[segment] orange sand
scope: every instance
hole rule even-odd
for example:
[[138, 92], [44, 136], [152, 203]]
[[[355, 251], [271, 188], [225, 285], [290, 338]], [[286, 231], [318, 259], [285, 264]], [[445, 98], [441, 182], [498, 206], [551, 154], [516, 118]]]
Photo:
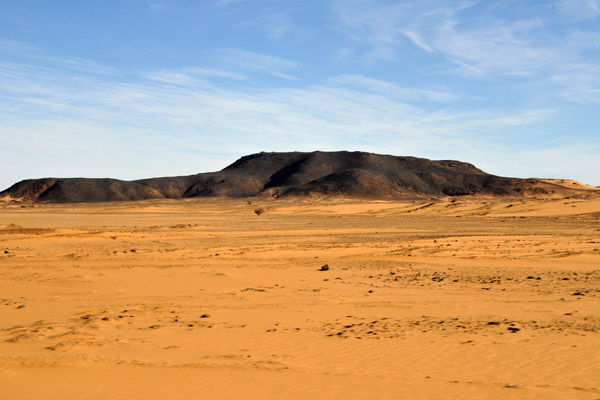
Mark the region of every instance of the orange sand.
[[[204, 199], [126, 203], [30, 206], [0, 205], [0, 400], [51, 399], [600, 399], [600, 200], [468, 199], [434, 202], [287, 201]], [[252, 212], [258, 204], [267, 211], [259, 217]], [[318, 271], [326, 263], [330, 271]]]

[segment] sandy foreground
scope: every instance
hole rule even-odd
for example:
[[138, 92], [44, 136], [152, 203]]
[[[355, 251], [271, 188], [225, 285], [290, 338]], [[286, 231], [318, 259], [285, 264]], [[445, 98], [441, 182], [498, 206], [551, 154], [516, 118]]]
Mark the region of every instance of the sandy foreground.
[[[432, 202], [388, 202], [252, 200], [201, 199], [126, 203], [28, 206], [0, 205], [0, 400], [53, 399], [600, 399], [600, 200], [507, 200], [487, 199]], [[266, 211], [258, 217], [252, 210], [261, 205]], [[329, 271], [319, 271], [327, 263]]]

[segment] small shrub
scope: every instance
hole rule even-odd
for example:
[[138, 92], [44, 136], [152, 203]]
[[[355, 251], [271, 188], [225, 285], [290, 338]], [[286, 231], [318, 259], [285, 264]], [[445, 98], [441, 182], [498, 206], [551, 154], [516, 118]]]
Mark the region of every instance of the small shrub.
[[252, 201], [248, 200], [247, 199], [247, 204], [250, 205], [252, 205]]
[[264, 208], [260, 207], [256, 207], [255, 209], [254, 207], [254, 213], [258, 216], [259, 216], [263, 213], [265, 212]]

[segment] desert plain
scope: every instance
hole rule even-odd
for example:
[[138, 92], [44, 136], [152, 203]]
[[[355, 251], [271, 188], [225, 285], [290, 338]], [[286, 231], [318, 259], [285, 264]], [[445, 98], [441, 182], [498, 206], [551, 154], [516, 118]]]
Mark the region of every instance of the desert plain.
[[[600, 399], [600, 199], [460, 197], [434, 200], [370, 201], [335, 199], [233, 199], [215, 198], [79, 204], [0, 204], [0, 400], [52, 399], [578, 399]], [[260, 216], [253, 211], [259, 206], [265, 210]]]

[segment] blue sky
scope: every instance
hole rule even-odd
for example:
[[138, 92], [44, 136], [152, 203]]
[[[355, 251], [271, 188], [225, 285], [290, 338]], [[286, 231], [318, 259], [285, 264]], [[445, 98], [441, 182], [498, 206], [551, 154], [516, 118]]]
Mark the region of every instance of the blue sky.
[[123, 179], [189, 174], [218, 170], [245, 154], [262, 151], [362, 150], [388, 154], [468, 161], [488, 172], [503, 176], [569, 178], [600, 186], [600, 0], [490, 1], [433, 0], [405, 1], [359, 0], [322, 1], [222, 0], [188, 1], [115, 0], [91, 1], [0, 0], [0, 137], [2, 145], [1, 189], [22, 179], [55, 176], [113, 177]]

